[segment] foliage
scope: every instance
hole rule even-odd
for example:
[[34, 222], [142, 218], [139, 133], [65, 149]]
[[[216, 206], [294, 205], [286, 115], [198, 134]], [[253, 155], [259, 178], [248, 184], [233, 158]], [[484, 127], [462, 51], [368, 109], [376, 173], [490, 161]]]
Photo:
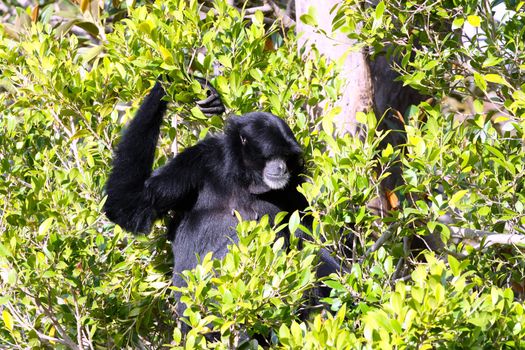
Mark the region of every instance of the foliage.
[[[0, 348], [132, 348], [255, 347], [262, 338], [274, 348], [462, 348], [523, 347], [525, 319], [518, 289], [510, 289], [525, 278], [523, 255], [514, 247], [482, 251], [455, 244], [447, 227], [439, 223], [437, 218], [449, 212], [461, 226], [498, 232], [523, 232], [525, 199], [523, 189], [523, 124], [520, 119], [513, 123], [513, 135], [504, 138], [481, 110], [469, 122], [459, 125], [437, 107], [426, 103], [412, 109], [407, 125], [407, 144], [404, 149], [378, 148], [385, 133], [376, 130], [376, 116], [360, 114], [366, 133], [364, 140], [332, 136], [334, 110], [315, 118], [312, 106], [336, 100], [342, 84], [337, 65], [317, 56], [302, 60], [292, 31], [284, 34], [266, 26], [260, 12], [249, 23], [240, 12], [218, 1], [213, 10], [199, 16], [197, 1], [171, 0], [127, 8], [125, 18], [111, 23], [103, 13], [95, 19], [97, 40], [87, 41], [73, 31], [52, 25], [45, 14], [16, 28], [0, 25], [0, 271]], [[223, 127], [223, 117], [205, 118], [191, 103], [205, 94], [190, 74], [211, 78], [232, 114], [262, 109], [286, 118], [304, 149], [311, 181], [302, 186], [313, 222], [312, 228], [303, 227], [296, 212], [288, 222], [243, 222], [238, 226], [239, 240], [221, 262], [207, 254], [197, 268], [186, 273], [188, 287], [179, 289], [188, 308], [182, 321], [193, 326], [185, 342], [173, 317], [170, 250], [160, 222], [150, 237], [132, 237], [108, 221], [101, 212], [104, 185], [110, 164], [112, 146], [118, 141], [119, 133], [157, 77], [168, 76], [169, 119], [164, 123], [157, 162], [162, 165], [170, 154]], [[389, 173], [378, 173], [378, 163], [392, 163], [402, 161], [406, 183], [400, 192], [402, 208], [387, 218], [377, 218], [365, 205], [378, 194], [380, 181]], [[446, 71], [437, 71], [450, 57], [438, 54], [421, 80], [411, 78], [433, 47], [432, 40], [420, 41], [425, 47], [403, 66], [405, 83], [445, 95], [456, 82]], [[525, 100], [521, 95], [520, 69], [497, 70], [510, 64], [510, 55], [481, 70], [477, 73], [496, 87], [513, 118], [519, 117]], [[370, 9], [354, 14], [364, 25], [360, 36], [379, 51], [386, 35], [396, 35], [393, 16], [397, 2], [385, 3], [385, 10]], [[415, 259], [406, 248], [406, 237], [440, 233], [452, 254], [439, 259], [430, 254]], [[348, 273], [318, 281], [315, 274], [316, 255], [320, 245], [339, 258]], [[280, 233], [300, 229], [309, 232], [313, 241], [299, 249], [295, 240], [285, 250]], [[324, 311], [310, 310], [319, 283], [333, 288]], [[393, 237], [381, 247], [374, 248], [374, 242], [387, 230]], [[489, 51], [477, 50], [474, 59], [484, 63]], [[438, 14], [445, 3], [437, 2], [430, 14]], [[465, 5], [465, 18], [477, 12]], [[408, 46], [399, 45], [398, 54], [403, 55]], [[455, 49], [452, 39], [443, 43]], [[204, 337], [213, 331], [218, 339]], [[418, 11], [410, 20], [420, 19]]]
[[[338, 28], [359, 41], [361, 45], [371, 46], [373, 55], [386, 54], [394, 58], [395, 68], [401, 73], [400, 79], [403, 83], [432, 96], [442, 97], [454, 93], [463, 96], [474, 96], [481, 101], [488, 99], [497, 104], [498, 108], [515, 116], [522, 116], [524, 96], [523, 75], [525, 55], [523, 19], [524, 11], [522, 1], [456, 0], [443, 0], [430, 2], [416, 1], [381, 1], [374, 7], [369, 6], [363, 9], [363, 1], [347, 0], [338, 9], [333, 28]], [[501, 18], [496, 18], [495, 8], [497, 4], [501, 13]], [[496, 97], [489, 93], [496, 92]]]

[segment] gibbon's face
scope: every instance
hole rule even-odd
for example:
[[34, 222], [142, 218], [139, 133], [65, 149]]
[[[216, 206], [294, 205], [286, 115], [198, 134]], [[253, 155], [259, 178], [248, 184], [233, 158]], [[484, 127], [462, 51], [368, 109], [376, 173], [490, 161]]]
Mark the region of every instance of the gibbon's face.
[[240, 117], [233, 117], [232, 123], [237, 132], [238, 139], [244, 166], [253, 173], [253, 183], [251, 187], [252, 193], [261, 193], [285, 188], [289, 183], [292, 176], [298, 174], [302, 169], [302, 151], [300, 147], [287, 124], [279, 118], [269, 113], [261, 112], [253, 112]]

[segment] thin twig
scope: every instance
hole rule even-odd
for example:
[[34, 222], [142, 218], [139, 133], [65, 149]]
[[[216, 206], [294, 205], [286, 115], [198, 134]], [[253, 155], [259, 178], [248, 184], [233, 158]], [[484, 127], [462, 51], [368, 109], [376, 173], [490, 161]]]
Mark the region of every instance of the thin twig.
[[407, 236], [403, 237], [403, 255], [399, 260], [396, 266], [396, 270], [394, 272], [392, 276], [392, 280], [394, 281], [398, 280], [399, 277], [404, 270], [405, 266], [405, 262], [410, 253], [410, 239], [411, 237]]
[[70, 348], [76, 350], [80, 350], [80, 349], [77, 344], [76, 345], [70, 337], [69, 337], [67, 333], [60, 324], [51, 310], [45, 306], [41, 303], [39, 298], [35, 295], [33, 298], [36, 304], [50, 320], [53, 324], [55, 328], [60, 335]]
[[25, 320], [22, 315], [18, 312], [9, 301], [6, 305], [12, 316], [16, 318], [17, 322], [23, 327], [31, 330], [35, 332], [39, 339], [43, 340], [44, 342], [48, 342], [52, 343], [53, 342], [65, 345], [73, 349], [80, 349], [69, 339], [62, 339], [50, 336], [43, 333], [38, 330], [33, 326], [29, 320]]
[[398, 223], [394, 223], [388, 227], [374, 244], [368, 249], [364, 255], [364, 258], [368, 257], [370, 254], [376, 251], [387, 242], [399, 225]]

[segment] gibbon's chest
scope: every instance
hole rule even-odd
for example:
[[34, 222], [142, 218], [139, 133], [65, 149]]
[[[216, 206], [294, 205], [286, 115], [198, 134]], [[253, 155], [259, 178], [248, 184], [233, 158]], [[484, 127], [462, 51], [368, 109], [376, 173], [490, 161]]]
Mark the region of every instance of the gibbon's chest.
[[[186, 246], [186, 241], [192, 237], [193, 241], [202, 243], [203, 248], [210, 245], [220, 237], [226, 236], [231, 237], [235, 242], [236, 236], [236, 227], [238, 223], [236, 212], [239, 213], [243, 220], [259, 220], [265, 215], [269, 215], [271, 223], [275, 215], [284, 209], [274, 203], [247, 192], [238, 193], [219, 193], [211, 191], [200, 191], [193, 206], [185, 211], [176, 213], [173, 220], [170, 223], [168, 237], [175, 237], [173, 242], [177, 247]], [[223, 241], [224, 248], [230, 241]], [[197, 250], [201, 253], [207, 253], [203, 251]]]
[[262, 216], [267, 215], [273, 217], [279, 212], [283, 210], [279, 205], [261, 197], [250, 193], [245, 189], [225, 190], [219, 186], [215, 187], [208, 185], [202, 188], [193, 207], [188, 214], [192, 216], [196, 214], [202, 217], [208, 213], [209, 216], [222, 215], [230, 216], [235, 219], [235, 212], [238, 212], [244, 220], [259, 220]]

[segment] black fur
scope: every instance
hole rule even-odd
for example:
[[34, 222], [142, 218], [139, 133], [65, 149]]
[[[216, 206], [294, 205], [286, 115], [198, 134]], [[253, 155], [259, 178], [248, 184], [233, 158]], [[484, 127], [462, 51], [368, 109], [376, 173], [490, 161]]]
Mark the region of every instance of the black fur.
[[[296, 188], [303, 180], [302, 151], [290, 129], [284, 121], [269, 113], [255, 112], [229, 118], [224, 133], [207, 137], [193, 146], [186, 149], [165, 165], [152, 173], [153, 157], [166, 104], [162, 98], [165, 94], [161, 84], [157, 83], [146, 98], [136, 115], [124, 132], [122, 139], [115, 152], [112, 170], [106, 185], [107, 199], [104, 209], [109, 219], [131, 232], [148, 234], [155, 219], [166, 215], [169, 210], [176, 212], [177, 220], [169, 225], [174, 257], [174, 270], [173, 281], [175, 286], [185, 286], [184, 282], [180, 275], [182, 271], [195, 267], [197, 263], [196, 254], [202, 257], [209, 252], [213, 252], [215, 258], [223, 258], [227, 252], [227, 245], [237, 240], [235, 228], [238, 223], [233, 211], [238, 211], [244, 220], [256, 220], [267, 214], [272, 218], [280, 211], [304, 210], [308, 203]], [[277, 190], [270, 189], [263, 179], [263, 173], [267, 162], [276, 159], [284, 160], [290, 176], [286, 186]], [[325, 252], [320, 254], [322, 263], [319, 273], [324, 276], [338, 269], [337, 263]], [[224, 106], [216, 104], [218, 96], [214, 89], [215, 98], [205, 100], [199, 107], [214, 108], [208, 112], [224, 111]], [[185, 307], [179, 306], [178, 313]]]

